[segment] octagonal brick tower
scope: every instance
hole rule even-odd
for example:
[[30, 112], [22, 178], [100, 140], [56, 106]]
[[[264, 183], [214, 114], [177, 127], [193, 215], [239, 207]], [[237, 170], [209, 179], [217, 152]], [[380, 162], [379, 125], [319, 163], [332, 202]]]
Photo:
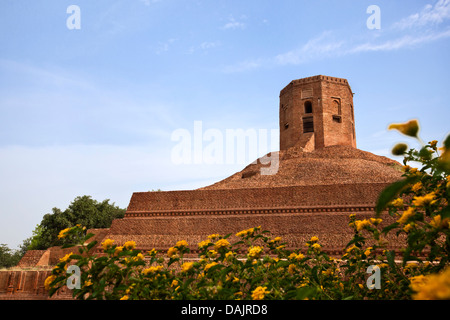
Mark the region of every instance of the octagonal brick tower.
[[342, 145], [356, 148], [355, 128], [353, 104], [353, 94], [351, 88], [346, 79], [320, 75], [291, 81], [280, 93], [279, 123], [280, 127], [280, 150], [285, 150], [295, 146], [300, 147], [305, 151], [311, 151], [333, 145]]

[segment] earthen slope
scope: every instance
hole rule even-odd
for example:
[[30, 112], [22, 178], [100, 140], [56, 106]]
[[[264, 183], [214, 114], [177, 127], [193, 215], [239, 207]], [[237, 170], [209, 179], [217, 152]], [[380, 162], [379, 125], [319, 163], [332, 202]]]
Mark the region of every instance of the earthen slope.
[[261, 163], [260, 159], [249, 165], [242, 170], [225, 179], [206, 187], [199, 189], [227, 189], [260, 188], [288, 186], [305, 186], [339, 184], [372, 183], [390, 183], [399, 179], [401, 175], [401, 166], [398, 162], [383, 156], [379, 156], [372, 153], [347, 146], [331, 146], [305, 153], [300, 147], [293, 147], [286, 150], [277, 152], [269, 155], [273, 160], [279, 155], [279, 168], [275, 175], [261, 175], [261, 168], [269, 165]]

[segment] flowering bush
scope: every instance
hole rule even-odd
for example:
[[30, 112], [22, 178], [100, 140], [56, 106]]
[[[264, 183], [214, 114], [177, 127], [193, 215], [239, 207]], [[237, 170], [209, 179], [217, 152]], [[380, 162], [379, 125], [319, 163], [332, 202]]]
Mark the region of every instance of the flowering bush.
[[[152, 251], [140, 252], [132, 240], [118, 246], [111, 238], [101, 242], [102, 254], [92, 254], [90, 250], [98, 245], [95, 241], [87, 243], [92, 235], [82, 236], [82, 226], [76, 226], [62, 231], [59, 237], [78, 237], [78, 254], [71, 253], [61, 259], [45, 282], [51, 296], [70, 281], [71, 274], [66, 272], [69, 265], [74, 264], [80, 268], [80, 287], [73, 289], [73, 297], [82, 299], [322, 299], [450, 299], [450, 271], [448, 267], [450, 248], [450, 209], [448, 203], [450, 192], [449, 164], [450, 160], [450, 138], [446, 138], [441, 151], [436, 148], [436, 140], [424, 145], [419, 151], [396, 146], [392, 152], [404, 154], [404, 178], [385, 189], [380, 196], [373, 218], [360, 220], [354, 215], [349, 216], [349, 226], [355, 232], [352, 240], [347, 244], [341, 257], [333, 258], [323, 251], [318, 237], [313, 237], [305, 243], [305, 247], [292, 250], [287, 249], [281, 237], [273, 237], [270, 232], [257, 227], [238, 232], [235, 236], [214, 234], [197, 244], [199, 253], [197, 258], [191, 258], [188, 243], [184, 240], [179, 241], [165, 252]], [[404, 236], [406, 240], [404, 248], [397, 252], [388, 249], [385, 237], [389, 232]], [[397, 124], [390, 127], [418, 139], [418, 125], [415, 120], [404, 124]], [[382, 228], [380, 212], [387, 210], [396, 222]], [[379, 273], [378, 282], [370, 282], [368, 271]], [[421, 168], [409, 167], [408, 162], [421, 163]], [[401, 262], [394, 260], [400, 256]]]

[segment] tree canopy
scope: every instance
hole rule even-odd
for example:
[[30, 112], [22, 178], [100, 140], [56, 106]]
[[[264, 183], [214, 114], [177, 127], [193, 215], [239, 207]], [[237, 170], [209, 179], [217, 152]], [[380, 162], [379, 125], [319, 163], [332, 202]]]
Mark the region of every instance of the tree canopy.
[[121, 209], [113, 203], [109, 203], [109, 199], [99, 202], [93, 199], [88, 195], [76, 197], [69, 207], [63, 211], [56, 207], [52, 209], [52, 213], [45, 214], [40, 224], [36, 226], [28, 249], [39, 250], [46, 249], [52, 246], [63, 245], [66, 239], [58, 239], [58, 235], [61, 230], [72, 227], [79, 224], [88, 228], [108, 228], [114, 219], [121, 218], [124, 216], [126, 209]]

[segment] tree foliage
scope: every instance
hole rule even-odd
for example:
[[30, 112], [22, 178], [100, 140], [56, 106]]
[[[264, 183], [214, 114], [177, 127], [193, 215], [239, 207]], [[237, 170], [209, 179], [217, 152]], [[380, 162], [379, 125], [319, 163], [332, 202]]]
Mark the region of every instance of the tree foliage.
[[124, 216], [125, 210], [120, 208], [113, 203], [109, 203], [109, 199], [99, 202], [91, 198], [91, 196], [84, 195], [75, 198], [68, 208], [63, 211], [56, 207], [52, 209], [52, 213], [45, 214], [40, 224], [36, 226], [28, 249], [39, 250], [46, 249], [52, 246], [65, 245], [65, 239], [59, 239], [58, 236], [60, 230], [72, 227], [78, 224], [85, 226], [87, 229], [92, 228], [108, 228], [114, 219], [121, 218]]

